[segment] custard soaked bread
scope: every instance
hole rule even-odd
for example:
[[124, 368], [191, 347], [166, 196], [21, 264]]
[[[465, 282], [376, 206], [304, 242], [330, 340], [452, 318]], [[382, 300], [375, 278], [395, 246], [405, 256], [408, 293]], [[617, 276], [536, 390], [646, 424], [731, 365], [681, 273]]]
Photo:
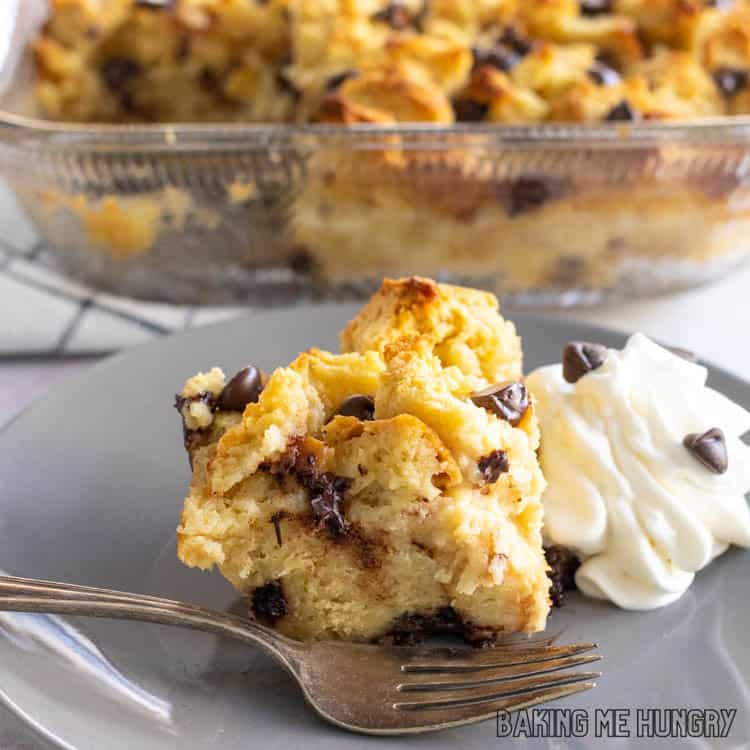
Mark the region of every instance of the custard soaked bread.
[[536, 458], [539, 436], [533, 403], [520, 380], [520, 345], [513, 326], [502, 319], [491, 295], [418, 279], [389, 281], [342, 334], [343, 355], [312, 349], [265, 379], [254, 367], [244, 370], [227, 384], [218, 368], [190, 379], [178, 399], [193, 467], [193, 479], [178, 531], [178, 554], [185, 564], [206, 569], [216, 566], [245, 595], [256, 617], [293, 637], [365, 639], [451, 629], [477, 642], [503, 631], [543, 630], [549, 606], [547, 569], [541, 539], [543, 478]]

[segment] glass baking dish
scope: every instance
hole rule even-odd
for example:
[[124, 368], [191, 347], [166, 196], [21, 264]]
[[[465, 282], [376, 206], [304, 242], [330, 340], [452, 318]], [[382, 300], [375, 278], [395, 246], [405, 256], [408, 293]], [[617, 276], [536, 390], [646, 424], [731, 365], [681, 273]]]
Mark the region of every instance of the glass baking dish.
[[0, 169], [51, 249], [55, 263], [69, 275], [110, 292], [181, 303], [268, 303], [365, 295], [384, 276], [419, 274], [486, 287], [516, 306], [576, 305], [676, 290], [715, 279], [740, 264], [750, 252], [750, 117], [740, 117], [681, 124], [408, 127], [215, 125], [88, 126], [55, 124], [36, 117], [29, 93], [31, 62], [22, 52], [44, 18], [45, 2], [7, 0], [0, 12], [0, 31], [5, 38], [0, 66]]

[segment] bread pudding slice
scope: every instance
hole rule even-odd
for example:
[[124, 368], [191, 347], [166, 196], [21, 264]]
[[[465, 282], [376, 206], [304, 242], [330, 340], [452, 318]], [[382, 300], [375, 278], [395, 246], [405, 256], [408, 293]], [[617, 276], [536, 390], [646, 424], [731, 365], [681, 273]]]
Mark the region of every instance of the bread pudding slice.
[[342, 335], [343, 355], [312, 349], [267, 377], [248, 367], [227, 383], [218, 367], [189, 379], [178, 399], [194, 474], [178, 530], [178, 555], [186, 565], [207, 569], [215, 566], [245, 595], [256, 618], [295, 638], [371, 640], [388, 635], [408, 639], [422, 632], [454, 630], [471, 641], [484, 641], [502, 632], [543, 630], [549, 606], [547, 569], [541, 539], [543, 478], [536, 458], [539, 436], [533, 403], [520, 380], [520, 345], [512, 325], [502, 320], [492, 295], [438, 284], [425, 279], [388, 280]]

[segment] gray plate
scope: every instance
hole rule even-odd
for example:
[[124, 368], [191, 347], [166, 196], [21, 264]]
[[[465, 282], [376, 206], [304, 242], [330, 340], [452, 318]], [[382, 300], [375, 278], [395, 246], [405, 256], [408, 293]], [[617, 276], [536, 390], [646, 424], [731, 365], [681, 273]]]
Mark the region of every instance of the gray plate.
[[[178, 418], [170, 400], [187, 375], [217, 363], [230, 373], [250, 360], [269, 370], [314, 344], [336, 349], [336, 333], [356, 310], [350, 306], [323, 306], [260, 314], [248, 319], [191, 331], [117, 356], [57, 389], [26, 412], [0, 436], [0, 568], [15, 574], [58, 579], [179, 598], [223, 608], [235, 601], [232, 589], [219, 575], [183, 569], [175, 559], [174, 530], [189, 477]], [[223, 748], [345, 748], [384, 745], [413, 748], [500, 747], [494, 722], [426, 737], [387, 741], [351, 735], [321, 723], [305, 706], [290, 679], [264, 656], [205, 635], [140, 624], [0, 614], [0, 697], [46, 737], [66, 748], [124, 750]], [[747, 602], [748, 552], [733, 550], [698, 576], [695, 584], [676, 604], [654, 612], [631, 613], [573, 595], [567, 607], [551, 615], [550, 628], [565, 628], [563, 641], [598, 641], [605, 656], [603, 677], [596, 691], [557, 703], [556, 707], [585, 709], [590, 731], [586, 739], [535, 739], [520, 743], [525, 747], [583, 748], [595, 745], [596, 709], [623, 709], [629, 739], [611, 740], [619, 747], [639, 747], [636, 709], [655, 707], [738, 708], [729, 741], [683, 740], [683, 747], [746, 746], [750, 733], [749, 649], [750, 609]], [[519, 317], [528, 368], [555, 361], [567, 340], [585, 338], [620, 347], [624, 337], [607, 331], [551, 320]], [[750, 408], [750, 386], [714, 368], [712, 385]]]

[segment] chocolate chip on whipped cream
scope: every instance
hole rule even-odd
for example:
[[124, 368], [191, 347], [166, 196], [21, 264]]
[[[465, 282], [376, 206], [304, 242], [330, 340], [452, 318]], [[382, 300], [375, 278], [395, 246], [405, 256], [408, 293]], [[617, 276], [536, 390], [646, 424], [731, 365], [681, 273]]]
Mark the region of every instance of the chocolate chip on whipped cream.
[[511, 382], [492, 385], [486, 388], [471, 394], [471, 399], [475, 405], [483, 408], [508, 422], [515, 427], [521, 422], [529, 407], [529, 399], [526, 387], [521, 382]]
[[580, 341], [575, 341], [568, 344], [564, 349], [562, 362], [564, 379], [571, 384], [576, 382], [586, 374], [600, 367], [606, 360], [608, 353], [607, 348], [599, 344]]
[[702, 433], [689, 433], [682, 442], [689, 452], [708, 469], [717, 474], [724, 474], [728, 468], [728, 458], [725, 435], [720, 428], [712, 428]]
[[218, 401], [217, 408], [223, 411], [235, 411], [242, 412], [248, 404], [257, 402], [263, 389], [263, 377], [261, 371], [253, 365], [248, 365], [233, 376], [224, 388]]

